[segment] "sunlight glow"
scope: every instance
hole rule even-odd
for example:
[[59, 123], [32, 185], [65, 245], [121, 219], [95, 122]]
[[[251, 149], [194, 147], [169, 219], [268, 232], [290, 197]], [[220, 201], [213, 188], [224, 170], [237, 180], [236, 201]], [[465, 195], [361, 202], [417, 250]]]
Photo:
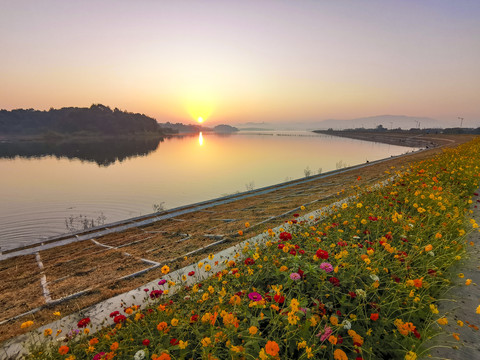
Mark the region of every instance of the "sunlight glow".
[[204, 121], [202, 117], [199, 117], [197, 121], [200, 123], [202, 123]]
[[200, 146], [203, 146], [204, 141], [203, 140], [203, 136], [201, 131], [199, 134], [199, 136], [198, 141]]

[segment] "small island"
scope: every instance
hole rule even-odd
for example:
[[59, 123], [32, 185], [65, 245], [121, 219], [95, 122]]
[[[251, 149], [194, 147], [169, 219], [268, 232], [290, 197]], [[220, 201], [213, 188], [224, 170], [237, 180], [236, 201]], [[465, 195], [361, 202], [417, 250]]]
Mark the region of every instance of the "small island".
[[230, 133], [238, 132], [239, 130], [238, 128], [228, 125], [222, 124], [214, 127], [213, 130], [214, 132], [223, 134]]

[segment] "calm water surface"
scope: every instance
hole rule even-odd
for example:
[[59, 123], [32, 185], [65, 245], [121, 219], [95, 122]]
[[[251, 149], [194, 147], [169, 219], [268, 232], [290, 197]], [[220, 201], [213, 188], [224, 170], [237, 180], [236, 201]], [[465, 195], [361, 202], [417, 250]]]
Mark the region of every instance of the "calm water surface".
[[166, 209], [201, 201], [249, 189], [262, 187], [305, 176], [304, 170], [308, 167], [312, 174], [336, 169], [340, 166], [353, 165], [410, 152], [412, 148], [394, 146], [302, 132], [244, 133], [229, 135], [208, 134], [171, 138], [162, 140], [154, 139], [129, 141], [85, 142], [52, 144], [27, 142], [14, 144], [0, 143], [0, 248], [4, 250], [35, 242], [44, 238], [83, 228], [83, 220], [88, 219], [96, 224], [112, 222], [153, 212], [155, 204], [160, 204]]

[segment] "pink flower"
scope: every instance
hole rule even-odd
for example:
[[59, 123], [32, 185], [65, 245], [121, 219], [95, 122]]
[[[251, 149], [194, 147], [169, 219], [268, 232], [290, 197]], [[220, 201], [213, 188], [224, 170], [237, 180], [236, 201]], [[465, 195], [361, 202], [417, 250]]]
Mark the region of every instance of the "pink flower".
[[159, 281], [158, 284], [159, 285], [164, 285], [167, 281], [164, 279], [163, 279]]
[[295, 272], [296, 273], [291, 273], [290, 275], [290, 279], [294, 280], [298, 280], [301, 279], [301, 275], [300, 274]]
[[325, 326], [324, 331], [319, 333], [316, 335], [317, 337], [320, 336], [320, 339], [322, 342], [329, 338], [333, 331], [332, 330], [329, 326]]
[[252, 292], [248, 294], [249, 299], [251, 299], [253, 301], [261, 301], [262, 299], [262, 298], [261, 294], [260, 294], [256, 292]]
[[333, 267], [330, 263], [326, 262], [324, 262], [320, 264], [320, 269], [321, 269], [328, 273], [333, 271]]

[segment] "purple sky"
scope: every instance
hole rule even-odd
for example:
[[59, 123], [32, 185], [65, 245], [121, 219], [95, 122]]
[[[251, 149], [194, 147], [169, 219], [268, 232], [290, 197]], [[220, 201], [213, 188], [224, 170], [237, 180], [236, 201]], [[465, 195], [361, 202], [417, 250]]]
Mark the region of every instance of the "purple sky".
[[252, 121], [272, 122], [321, 120], [329, 118], [350, 118], [386, 114], [396, 114], [431, 117], [457, 125], [459, 116], [466, 118], [464, 125], [480, 125], [480, 1], [476, 0], [321, 1], [243, 0], [164, 1], [142, 0], [130, 1], [2, 0], [0, 15], [0, 109], [25, 108], [47, 109], [51, 107], [84, 106], [99, 103], [153, 116], [159, 121], [193, 121], [201, 116], [207, 121], [229, 123]]

